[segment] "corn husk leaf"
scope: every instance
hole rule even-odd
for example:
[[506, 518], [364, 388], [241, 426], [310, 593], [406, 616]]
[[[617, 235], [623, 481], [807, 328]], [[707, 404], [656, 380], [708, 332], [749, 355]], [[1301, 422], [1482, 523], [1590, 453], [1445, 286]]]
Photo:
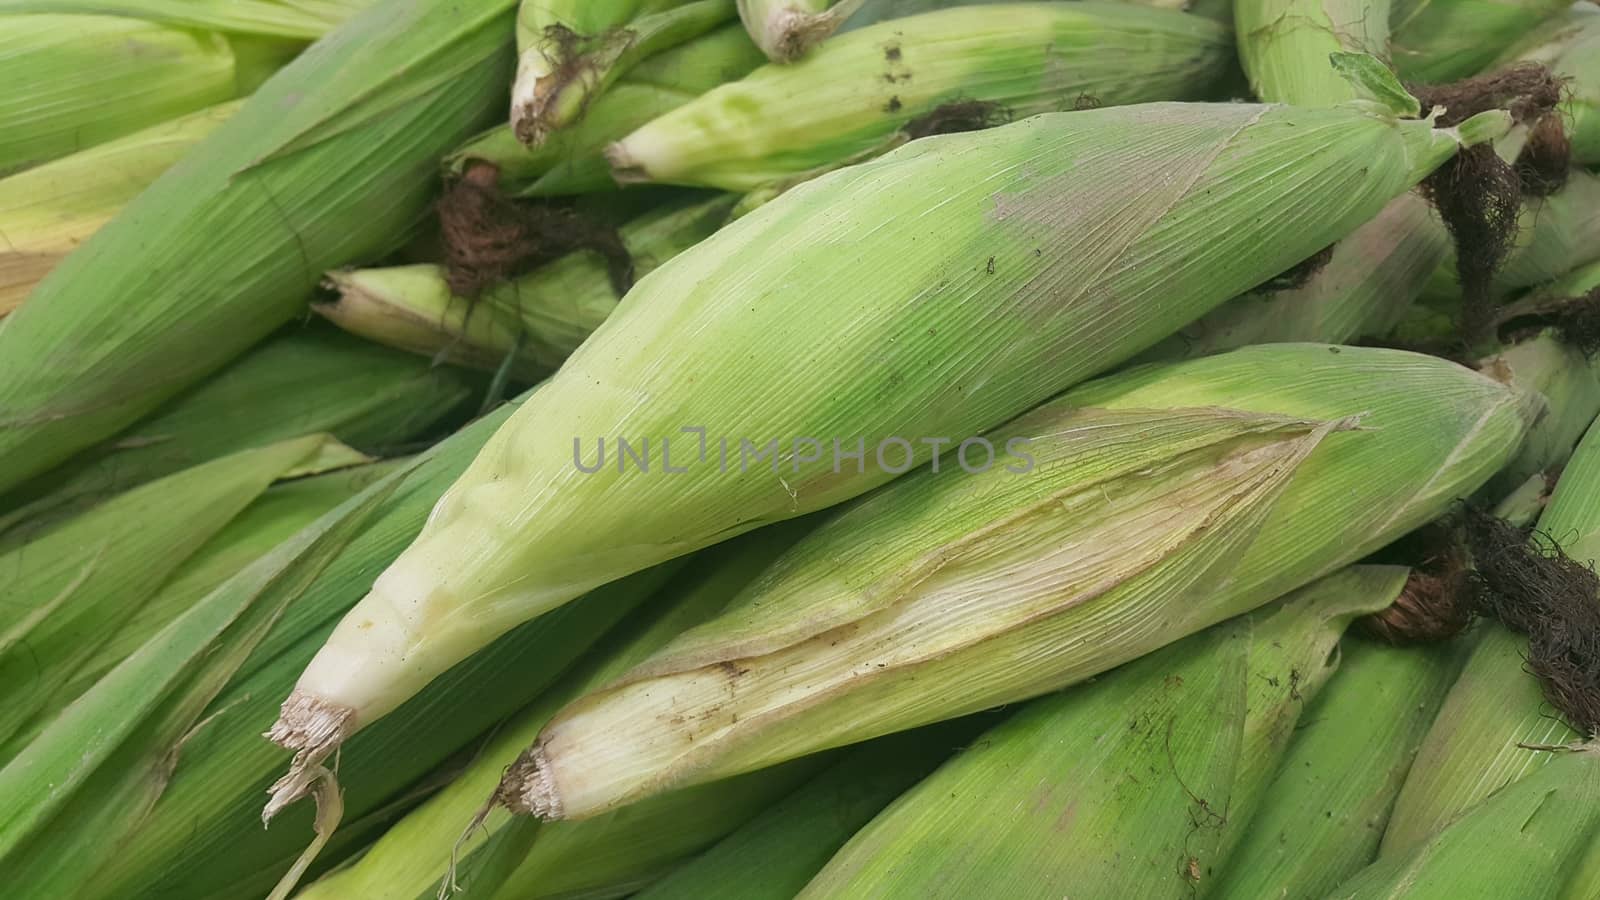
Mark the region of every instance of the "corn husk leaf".
[[118, 16], [196, 29], [291, 39], [314, 40], [371, 4], [371, 0], [0, 0], [0, 13], [40, 13]]
[[[1035, 464], [1023, 477], [1002, 468], [958, 476], [921, 470], [836, 515], [795, 548], [718, 619], [692, 630], [615, 684], [575, 702], [552, 721], [533, 748], [523, 796], [541, 816], [579, 818], [673, 787], [745, 771], [806, 753], [1029, 697], [1082, 680], [1230, 616], [1248, 611], [1383, 544], [1437, 514], [1501, 466], [1520, 442], [1523, 414], [1512, 392], [1472, 372], [1412, 354], [1310, 345], [1269, 345], [1177, 365], [1152, 366], [1087, 385], [988, 435], [997, 448], [1022, 437]], [[1413, 391], [1430, 398], [1424, 411]]]
[[229, 102], [161, 123], [0, 180], [0, 317], [12, 311], [56, 264], [109, 220], [118, 210], [238, 108], [238, 102]]
[[856, 12], [864, 0], [738, 0], [738, 14], [750, 38], [773, 63], [793, 62], [807, 54], [812, 48], [826, 39]]
[[[1191, 897], [1205, 891], [1226, 851], [1233, 819], [1249, 816], [1234, 803], [1259, 794], [1277, 758], [1246, 755], [1247, 746], [1271, 734], [1292, 734], [1301, 707], [1334, 672], [1338, 638], [1353, 616], [1382, 607], [1400, 590], [1404, 569], [1347, 569], [1258, 614], [1224, 623], [1128, 664], [1090, 683], [1031, 703], [893, 803], [846, 845], [799, 896], [927, 897], [942, 892], [973, 896], [987, 884], [1005, 884], [1015, 897]], [[1272, 703], [1253, 703], [1259, 696], [1258, 681], [1273, 690]]]
[[1382, 56], [1388, 51], [1390, 5], [1388, 0], [1338, 0], [1332, 3], [1309, 0], [1240, 0], [1234, 4], [1234, 22], [1238, 38], [1240, 58], [1253, 94], [1262, 101], [1312, 105], [1332, 105], [1363, 96], [1330, 62], [1330, 55], [1352, 52]]
[[1600, 6], [1581, 0], [1529, 33], [1502, 58], [1502, 62], [1525, 61], [1544, 63], [1556, 75], [1566, 79], [1563, 101], [1560, 107], [1571, 146], [1572, 160], [1578, 164], [1591, 166], [1600, 165]]
[[[443, 268], [427, 264], [329, 273], [328, 284], [339, 292], [337, 299], [313, 305], [314, 311], [357, 336], [432, 359], [487, 371], [508, 367], [513, 376], [530, 381], [554, 371], [615, 309], [621, 298], [611, 279], [606, 260], [596, 251], [580, 249], [518, 278], [489, 288], [474, 300], [452, 295]], [[618, 232], [639, 277], [712, 234], [726, 219], [733, 199], [719, 198], [649, 213], [622, 226]]]
[[[964, 117], [990, 125], [1087, 104], [1110, 105], [1205, 97], [1227, 65], [1232, 41], [1225, 28], [1197, 17], [1121, 3], [1019, 4], [1002, 7], [956, 7], [839, 35], [795, 65], [766, 65], [738, 81], [718, 87], [629, 134], [606, 151], [620, 179], [706, 186], [733, 191], [772, 190], [884, 151], [907, 140], [901, 130], [955, 102], [973, 109]], [[783, 109], [781, 117], [763, 114], [770, 109]]]
[[299, 312], [324, 271], [398, 247], [429, 201], [437, 157], [480, 126], [494, 108], [507, 63], [509, 0], [480, 0], [464, 7], [386, 0], [331, 32], [259, 89], [243, 107], [51, 273], [0, 329], [0, 490], [8, 489], [123, 429], [181, 391], [204, 379]]
[[10, 547], [51, 527], [65, 517], [94, 507], [105, 499], [149, 481], [222, 456], [309, 434], [329, 432], [342, 442], [376, 456], [401, 452], [464, 406], [478, 389], [474, 379], [458, 371], [436, 368], [423, 361], [340, 334], [335, 328], [296, 328], [272, 338], [202, 384], [169, 401], [150, 416], [70, 463], [6, 495], [6, 513], [0, 513], [0, 548]]
[[364, 457], [324, 435], [314, 435], [223, 458], [139, 487], [0, 557], [6, 587], [0, 591], [0, 734], [14, 736], [36, 716], [53, 712], [50, 701], [141, 608], [163, 582], [277, 480], [304, 470], [306, 466], [337, 468], [362, 461]]
[[1468, 896], [1525, 898], [1535, 900], [1587, 896], [1569, 891], [1589, 846], [1600, 829], [1600, 757], [1590, 748], [1561, 753], [1536, 773], [1481, 802], [1446, 829], [1412, 851], [1384, 856], [1329, 895], [1332, 900], [1403, 897], [1414, 900]]
[[1600, 411], [1600, 371], [1581, 350], [1561, 340], [1557, 334], [1547, 331], [1525, 339], [1480, 361], [1478, 368], [1486, 374], [1517, 389], [1538, 395], [1544, 401], [1516, 457], [1479, 492], [1485, 502], [1497, 502], [1536, 474], [1558, 470], [1566, 462]]
[[1410, 82], [1441, 83], [1479, 74], [1524, 34], [1568, 7], [1569, 0], [1411, 0], [1394, 0], [1389, 22], [1392, 34], [1389, 48], [1391, 61], [1401, 77]]
[[1219, 898], [1322, 897], [1375, 858], [1383, 828], [1419, 745], [1457, 669], [1458, 655], [1449, 647], [1393, 648], [1352, 636], [1344, 640], [1339, 670], [1304, 716], [1258, 813], [1242, 828], [1245, 838], [1205, 895]]
[[[896, 434], [964, 440], [1133, 355], [1210, 308], [1283, 270], [1369, 218], [1452, 151], [1454, 134], [1361, 111], [1218, 104], [1154, 104], [1043, 116], [989, 131], [918, 141], [882, 159], [835, 173], [728, 226], [643, 279], [608, 320], [496, 436], [410, 550], [377, 580], [360, 613], [388, 623], [381, 629], [340, 628], [298, 684], [300, 695], [371, 720], [506, 627], [562, 604], [577, 591], [771, 522], [843, 502], [930, 458], [926, 440], [873, 466], [798, 464], [776, 443], [806, 436], [874, 449]], [[654, 476], [610, 468], [585, 474], [574, 463], [576, 445], [599, 439], [657, 442]], [[409, 649], [399, 614], [427, 617], [430, 666]], [[741, 439], [771, 456], [741, 465]], [[455, 563], [461, 546], [481, 547], [474, 566]], [[1287, 227], [1303, 210], [1315, 207], [1315, 227]], [[706, 455], [695, 465], [695, 433], [704, 426]], [[749, 284], [769, 284], [761, 303], [750, 303]], [[794, 341], [793, 334], [827, 334], [823, 344]], [[715, 462], [723, 440], [732, 462]]]

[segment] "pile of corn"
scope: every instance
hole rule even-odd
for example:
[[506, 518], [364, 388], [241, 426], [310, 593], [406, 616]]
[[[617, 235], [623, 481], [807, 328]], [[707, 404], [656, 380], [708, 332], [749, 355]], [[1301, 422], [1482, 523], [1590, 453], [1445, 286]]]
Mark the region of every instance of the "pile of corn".
[[1600, 9], [1589, 0], [522, 0], [0, 0], [0, 703], [0, 881], [22, 898], [486, 898], [1451, 898], [1600, 899], [1600, 147]]

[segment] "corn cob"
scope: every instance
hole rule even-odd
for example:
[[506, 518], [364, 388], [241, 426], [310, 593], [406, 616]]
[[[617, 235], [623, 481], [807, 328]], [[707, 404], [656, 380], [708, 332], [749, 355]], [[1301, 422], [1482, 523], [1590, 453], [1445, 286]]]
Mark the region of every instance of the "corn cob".
[[511, 94], [510, 124], [519, 141], [537, 148], [554, 132], [581, 120], [588, 106], [631, 68], [650, 56], [693, 39], [731, 20], [736, 12], [734, 0], [523, 0], [516, 22], [518, 62]]
[[[319, 314], [360, 337], [440, 361], [491, 371], [509, 363], [512, 374], [530, 381], [550, 373], [612, 313], [620, 299], [603, 258], [597, 252], [580, 249], [515, 280], [492, 287], [473, 301], [452, 295], [441, 267], [427, 264], [329, 273], [328, 284], [339, 292], [337, 300], [312, 306]], [[723, 223], [733, 202], [724, 197], [644, 215], [619, 230], [637, 276], [644, 274], [713, 233]]]
[[[579, 700], [557, 716], [506, 779], [514, 805], [550, 818], [581, 818], [667, 788], [730, 775], [810, 752], [1040, 694], [1081, 680], [1229, 616], [1250, 610], [1425, 522], [1488, 477], [1517, 448], [1523, 424], [1513, 391], [1454, 365], [1405, 353], [1309, 345], [1270, 345], [1171, 366], [1147, 367], [1074, 390], [987, 437], [994, 447], [1026, 446], [1032, 464], [1023, 478], [1003, 467], [957, 476], [922, 470], [830, 519], [757, 582], [720, 618], [690, 633], [610, 687]], [[1441, 405], [1423, 413], [1416, 391]], [[1057, 508], [1074, 512], [1062, 522], [1045, 514]], [[1383, 474], [1367, 462], [1381, 453]], [[1360, 412], [1363, 431], [1347, 432]]]
[[[176, 678], [199, 678], [188, 656], [197, 644], [172, 645], [173, 632], [234, 601], [275, 604], [286, 591], [286, 606], [269, 631], [251, 638], [249, 654], [226, 681], [228, 686], [175, 733], [149, 735], [144, 721], [135, 735], [157, 757], [178, 760], [169, 783], [161, 778], [148, 788], [160, 797], [131, 834], [97, 825], [81, 809], [102, 810], [99, 796], [80, 795], [21, 852], [0, 857], [0, 875], [15, 883], [48, 885], [41, 874], [69, 875], [57, 866], [80, 862], [71, 845], [84, 840], [116, 852], [102, 868], [79, 873], [93, 882], [78, 890], [43, 895], [89, 898], [143, 896], [244, 896], [264, 894], [302, 850], [312, 817], [292, 815], [269, 831], [261, 830], [258, 799], [271, 780], [278, 756], [254, 734], [271, 718], [274, 700], [323, 640], [328, 627], [361, 591], [353, 587], [385, 564], [416, 531], [434, 500], [510, 410], [502, 410], [444, 441], [411, 470], [376, 486], [290, 543], [303, 546], [318, 530], [343, 530], [341, 540], [307, 553], [288, 545], [230, 581], [135, 656], [147, 665], [170, 659]], [[331, 861], [373, 839], [372, 829], [417, 780], [540, 692], [596, 638], [650, 593], [668, 573], [658, 568], [604, 589], [557, 615], [513, 632], [442, 680], [345, 750], [345, 762], [358, 761], [365, 774], [344, 780], [346, 820], [322, 855]], [[152, 703], [163, 681], [144, 676], [128, 660], [77, 703]], [[143, 778], [149, 770], [112, 761], [97, 770], [102, 778]], [[79, 760], [84, 749], [59, 733], [49, 759]], [[178, 743], [191, 724], [213, 717], [208, 725]], [[268, 584], [253, 593], [251, 577]], [[17, 793], [15, 802], [27, 810], [26, 797]]]
[[1335, 71], [1329, 56], [1345, 52], [1386, 55], [1389, 39], [1390, 0], [1340, 0], [1328, 3], [1305, 0], [1240, 0], [1233, 5], [1240, 59], [1254, 95], [1263, 101], [1322, 106], [1359, 98], [1355, 87]]
[[19, 306], [32, 287], [62, 259], [110, 219], [126, 203], [236, 110], [239, 103], [229, 102], [159, 124], [0, 180], [0, 317]]
[[1502, 62], [1531, 61], [1545, 64], [1557, 75], [1567, 79], [1561, 110], [1570, 142], [1573, 161], [1583, 165], [1600, 165], [1600, 6], [1581, 0], [1529, 33], [1502, 58]]
[[840, 36], [797, 64], [763, 66], [741, 80], [718, 87], [634, 131], [606, 151], [618, 179], [708, 186], [733, 191], [771, 190], [902, 144], [915, 123], [954, 103], [980, 126], [1093, 102], [1108, 105], [1202, 97], [1223, 72], [1231, 50], [1230, 35], [1215, 23], [1174, 12], [1120, 4], [1085, 2], [953, 8], [889, 22]]
[[737, 23], [717, 29], [641, 62], [592, 103], [582, 120], [560, 131], [535, 148], [525, 147], [505, 123], [478, 136], [445, 158], [448, 170], [459, 174], [469, 161], [482, 160], [494, 164], [500, 171], [502, 190], [521, 196], [551, 196], [615, 189], [603, 148], [642, 125], [722, 83], [740, 78], [758, 66], [764, 58]]
[[[1510, 785], [1524, 781], [1552, 759], [1549, 754], [1525, 749], [1519, 745], [1559, 745], [1580, 737], [1548, 709], [1536, 680], [1524, 672], [1527, 640], [1496, 625], [1486, 624], [1475, 637], [1475, 644], [1418, 756], [1416, 765], [1401, 792], [1382, 846], [1384, 857], [1412, 852], [1473, 806]], [[1600, 428], [1591, 426], [1565, 469], [1538, 525], [1543, 533], [1554, 536], [1569, 555], [1584, 563], [1600, 557], [1600, 506], [1594, 499], [1600, 491]]]
[[1464, 897], [1514, 897], [1524, 900], [1592, 897], [1592, 892], [1577, 893], [1574, 882], [1588, 847], [1600, 831], [1600, 759], [1592, 745], [1560, 754], [1538, 772], [1480, 803], [1428, 842], [1407, 853], [1384, 856], [1329, 895], [1331, 900], [1404, 897], [1408, 900], [1427, 900]]
[[[491, 835], [507, 825], [508, 816], [498, 811], [464, 834], [463, 829], [495, 787], [504, 768], [563, 703], [618, 676], [680, 632], [716, 614], [746, 582], [803, 533], [801, 522], [765, 529], [712, 551], [666, 585], [651, 601], [538, 699], [500, 729], [457, 779], [390, 829], [358, 862], [327, 877], [298, 894], [298, 900], [330, 900], [347, 897], [421, 897], [445, 877], [454, 857], [466, 864]], [[641, 852], [644, 839], [708, 841], [689, 826], [695, 817], [675, 796], [657, 805], [675, 809], [676, 826], [652, 830], [634, 828], [640, 838], [628, 842], [629, 821], [615, 817], [595, 823], [571, 823], [538, 832], [520, 871], [527, 871], [524, 880], [551, 894], [625, 882], [628, 875], [649, 872], [698, 848], [693, 844], [672, 847], [670, 853]], [[727, 830], [753, 812], [752, 803], [773, 799], [808, 770], [806, 763], [770, 777], [737, 779], [738, 796], [710, 806], [708, 819]], [[621, 865], [585, 865], [580, 855], [616, 847], [627, 848]], [[460, 886], [486, 897], [500, 894], [468, 879]], [[633, 820], [648, 819], [649, 810], [633, 810]]]
[[1400, 591], [1407, 570], [1367, 566], [1335, 574], [1261, 612], [1222, 624], [1128, 664], [1093, 682], [1031, 703], [896, 801], [850, 841], [800, 894], [802, 898], [841, 896], [910, 897], [979, 895], [984, 884], [1005, 884], [1008, 897], [1191, 897], [1205, 892], [1226, 852], [1231, 824], [1248, 817], [1236, 802], [1260, 795], [1277, 759], [1246, 753], [1251, 740], [1292, 733], [1303, 701], [1313, 698], [1334, 670], [1339, 636], [1354, 616], [1382, 608]]
[[1322, 897], [1374, 859], [1385, 822], [1417, 749], [1455, 673], [1458, 661], [1451, 647], [1391, 648], [1352, 636], [1343, 641], [1340, 669], [1305, 715], [1259, 813], [1244, 826], [1245, 840], [1227, 861], [1207, 896], [1216, 898]]
[[361, 462], [361, 455], [319, 434], [225, 457], [137, 488], [0, 557], [7, 584], [0, 594], [0, 733], [9, 741], [35, 718], [52, 712], [46, 701], [109, 640], [184, 561], [193, 555], [278, 479]]
[[1487, 2], [1483, 0], [1394, 0], [1389, 22], [1392, 35], [1389, 48], [1393, 64], [1400, 76], [1408, 81], [1439, 83], [1467, 77], [1481, 72], [1523, 35], [1567, 8], [1571, 0], [1518, 0]]
[[773, 63], [788, 63], [799, 59], [840, 27], [861, 4], [863, 0], [737, 0], [738, 13], [750, 37]]
[[[929, 438], [961, 441], [1124, 359], [1223, 301], [1291, 265], [1367, 219], [1454, 151], [1460, 134], [1352, 108], [1308, 110], [1272, 106], [1159, 104], [1043, 116], [1002, 128], [923, 141], [815, 182], [804, 191], [738, 221], [650, 274], [504, 430], [453, 490], [414, 547], [375, 582], [373, 593], [334, 635], [285, 703], [284, 729], [292, 735], [312, 720], [332, 723], [307, 758], [324, 753], [507, 627], [558, 606], [583, 589], [773, 521], [843, 502], [930, 458]], [[863, 449], [906, 434], [918, 438], [902, 468], [892, 443], [878, 467], [780, 473], [773, 443], [770, 474], [695, 461], [681, 444], [671, 477], [579, 471], [569, 453], [593, 437], [660, 440], [704, 427], [709, 449], [721, 441], [859, 440]], [[1312, 227], [1284, 228], [1309, 207], [1320, 210]], [[919, 385], [908, 378], [935, 359], [939, 376]], [[796, 331], [827, 336], [824, 346], [790, 339]], [[426, 631], [429, 651], [419, 654], [406, 636]], [[462, 546], [480, 548], [469, 566], [458, 560]], [[521, 499], [512, 523], [502, 513], [513, 496]], [[566, 511], [582, 510], [583, 529], [571, 527]], [[751, 304], [750, 285], [765, 285], [760, 304]], [[934, 196], [927, 184], [956, 185]], [[862, 244], [841, 258], [837, 246]]]
[[122, 429], [219, 368], [300, 311], [323, 271], [396, 247], [427, 205], [436, 158], [479, 127], [495, 105], [496, 85], [502, 84], [510, 0], [477, 0], [465, 7], [387, 0], [333, 31], [262, 87], [237, 113], [52, 272], [0, 330], [0, 492]]
[[380, 456], [404, 447], [468, 400], [474, 389], [473, 379], [455, 371], [431, 368], [425, 362], [350, 338], [330, 328], [295, 328], [267, 341], [204, 383], [167, 402], [152, 415], [70, 463], [7, 495], [0, 521], [0, 551], [12, 546], [63, 518], [151, 480], [233, 453], [308, 434], [328, 432], [350, 446]]
[[1252, 344], [1302, 341], [1343, 342], [1359, 337], [1389, 334], [1451, 252], [1445, 229], [1425, 200], [1413, 192], [1394, 199], [1378, 216], [1333, 245], [1331, 257], [1299, 287], [1263, 288], [1240, 296], [1184, 328], [1143, 355], [1144, 360], [1192, 358]]

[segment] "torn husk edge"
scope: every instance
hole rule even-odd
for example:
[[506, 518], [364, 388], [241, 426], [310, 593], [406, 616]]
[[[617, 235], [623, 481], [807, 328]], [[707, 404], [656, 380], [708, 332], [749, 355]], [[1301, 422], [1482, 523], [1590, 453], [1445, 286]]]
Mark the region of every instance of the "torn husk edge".
[[310, 793], [314, 785], [324, 776], [334, 782], [331, 789], [339, 790], [332, 776], [320, 764], [354, 732], [355, 711], [300, 692], [297, 688], [281, 705], [279, 718], [263, 736], [279, 746], [296, 751], [288, 772], [268, 789], [270, 797], [262, 812], [263, 825], [267, 824], [280, 811]]
[[844, 0], [823, 12], [813, 13], [787, 5], [770, 13], [759, 26], [761, 33], [757, 39], [758, 44], [769, 59], [776, 63], [791, 63], [801, 58], [815, 46], [833, 34], [861, 4], [863, 0]]

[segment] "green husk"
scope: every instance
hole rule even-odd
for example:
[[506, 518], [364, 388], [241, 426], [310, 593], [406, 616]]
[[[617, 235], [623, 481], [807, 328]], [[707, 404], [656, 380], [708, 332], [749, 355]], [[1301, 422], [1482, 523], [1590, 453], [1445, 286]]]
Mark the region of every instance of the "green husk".
[[403, 450], [470, 400], [478, 386], [466, 373], [431, 367], [427, 362], [352, 338], [330, 327], [295, 327], [272, 337], [211, 378], [166, 402], [148, 417], [67, 464], [7, 494], [0, 515], [0, 549], [7, 548], [111, 497], [157, 478], [233, 453], [323, 431], [362, 451], [383, 457]]
[[[756, 582], [722, 616], [690, 632], [606, 689], [579, 699], [552, 720], [505, 781], [512, 805], [547, 818], [581, 818], [671, 788], [747, 771], [781, 760], [1056, 690], [1278, 597], [1428, 521], [1503, 465], [1522, 438], [1522, 400], [1503, 386], [1442, 360], [1394, 351], [1290, 344], [1267, 345], [1180, 364], [1144, 367], [1073, 390], [987, 437], [1012, 457], [983, 473], [920, 470], [830, 518]], [[1025, 447], [1032, 466], [1018, 475], [1016, 446]]]
[[738, 13], [751, 39], [773, 63], [789, 63], [801, 58], [840, 27], [861, 5], [864, 0], [737, 0]]
[[76, 673], [89, 664], [99, 649], [129, 622], [172, 574], [278, 479], [356, 464], [362, 456], [324, 435], [313, 435], [225, 457], [136, 488], [0, 557], [6, 585], [0, 592], [0, 736], [0, 762], [12, 758], [16, 738], [37, 716], [46, 719], [60, 707], [50, 703]]
[[371, 0], [0, 0], [0, 13], [45, 13], [120, 16], [187, 28], [217, 31], [237, 35], [270, 37], [308, 41], [317, 39], [361, 10], [371, 5]]
[[[1245, 757], [1248, 744], [1277, 733], [1280, 753], [1304, 702], [1313, 698], [1336, 668], [1338, 639], [1354, 616], [1385, 607], [1405, 583], [1406, 569], [1371, 567], [1346, 569], [1259, 613], [1225, 623], [1129, 663], [1091, 683], [1031, 703], [901, 797], [855, 836], [799, 895], [803, 898], [846, 896], [881, 897], [978, 896], [990, 885], [1006, 885], [1005, 895], [1022, 898], [1191, 897], [1204, 892], [1227, 853], [1228, 833], [1249, 816], [1238, 801], [1261, 794], [1277, 755]], [[1258, 704], [1259, 682], [1273, 689], [1271, 703]]]
[[385, 0], [331, 32], [259, 89], [241, 109], [52, 272], [0, 329], [0, 491], [9, 489], [113, 434], [214, 372], [301, 311], [324, 271], [394, 249], [428, 207], [437, 158], [482, 125], [493, 111], [508, 62], [510, 0], [482, 0], [447, 6], [413, 0]]
[[1475, 806], [1453, 824], [1410, 852], [1388, 853], [1329, 895], [1330, 900], [1360, 900], [1404, 897], [1408, 900], [1427, 900], [1465, 897], [1514, 897], [1525, 900], [1589, 897], [1594, 886], [1575, 884], [1585, 852], [1600, 830], [1600, 756], [1589, 746], [1560, 753], [1539, 771]]
[[[355, 335], [434, 360], [493, 372], [506, 365], [514, 376], [530, 382], [555, 370], [615, 309], [621, 297], [611, 279], [608, 263], [597, 251], [579, 249], [514, 280], [495, 285], [473, 300], [452, 295], [442, 267], [427, 264], [328, 273], [328, 285], [339, 292], [336, 300], [312, 305], [314, 311]], [[645, 214], [618, 229], [636, 276], [642, 276], [711, 234], [726, 220], [733, 198], [723, 197]]]
[[[525, 405], [457, 485], [411, 550], [374, 583], [374, 591], [306, 671], [285, 715], [371, 720], [506, 628], [558, 606], [585, 588], [775, 521], [843, 502], [930, 458], [933, 439], [965, 440], [1112, 366], [1366, 221], [1455, 150], [1458, 135], [1359, 108], [1306, 109], [1238, 104], [1153, 104], [1037, 117], [1001, 128], [916, 142], [883, 158], [832, 174], [730, 225], [641, 280], [607, 321]], [[654, 473], [578, 470], [574, 451], [596, 439], [658, 442]], [[904, 468], [893, 443], [874, 468], [820, 465], [825, 440], [877, 448], [897, 434], [911, 446]], [[726, 440], [737, 458], [742, 438], [754, 453], [767, 441], [773, 455], [749, 465], [715, 466], [710, 453]], [[802, 466], [776, 444], [807, 437], [817, 440], [817, 461]], [[406, 635], [425, 632], [429, 653], [412, 653]], [[693, 439], [703, 426], [708, 454], [696, 465]], [[462, 546], [481, 548], [472, 567], [458, 564]], [[413, 612], [430, 623], [419, 631], [407, 620]], [[767, 285], [754, 304], [748, 285]], [[362, 616], [383, 626], [359, 631]]]
[[1340, 343], [1360, 337], [1387, 334], [1397, 325], [1451, 251], [1447, 232], [1427, 202], [1414, 192], [1395, 198], [1379, 215], [1333, 245], [1331, 257], [1300, 286], [1277, 289], [1268, 286], [1240, 296], [1187, 326], [1143, 355], [1142, 360], [1194, 358], [1251, 344], [1308, 341]]
[[1391, 648], [1353, 635], [1341, 644], [1342, 660], [1337, 673], [1304, 716], [1258, 813], [1243, 828], [1245, 839], [1223, 867], [1207, 896], [1216, 898], [1322, 897], [1375, 858], [1384, 826], [1418, 747], [1458, 667], [1458, 655], [1450, 646]]
[[1411, 82], [1440, 83], [1473, 76], [1484, 70], [1520, 37], [1567, 8], [1572, 0], [1394, 0], [1390, 18], [1390, 59], [1401, 77]]
[[524, 0], [516, 18], [517, 70], [512, 88], [510, 124], [519, 141], [536, 148], [557, 132], [581, 120], [590, 105], [633, 67], [653, 55], [693, 39], [735, 18], [735, 0]]
[[892, 801], [965, 746], [994, 716], [976, 716], [889, 736], [864, 744], [702, 854], [636, 895], [637, 900], [792, 900], [848, 839]]
[[1329, 63], [1332, 54], [1352, 52], [1383, 56], [1388, 53], [1390, 0], [1239, 0], [1234, 5], [1234, 22], [1238, 39], [1239, 55], [1252, 92], [1259, 100], [1317, 106], [1330, 105], [1362, 97], [1356, 88]]
[[[184, 742], [171, 778], [157, 802], [78, 897], [263, 895], [298, 856], [312, 833], [310, 809], [293, 810], [262, 831], [259, 802], [282, 760], [258, 735], [273, 716], [274, 702], [371, 577], [416, 533], [433, 502], [508, 413], [507, 407], [468, 427], [424, 455], [414, 468], [390, 477], [323, 519], [312, 531], [330, 526], [351, 531], [317, 572], [276, 550], [278, 581], [297, 585], [283, 613], [197, 719], [210, 722]], [[394, 817], [410, 792], [426, 786], [418, 781], [538, 694], [602, 634], [652, 592], [671, 571], [667, 566], [609, 586], [556, 615], [515, 631], [458, 668], [345, 748], [342, 767], [357, 766], [363, 771], [343, 777], [345, 821], [321, 856], [328, 863], [374, 839], [372, 830]], [[45, 838], [52, 851], [74, 838], [93, 839], [103, 833], [65, 818]], [[199, 608], [207, 608], [248, 586], [246, 572], [215, 591]], [[361, 522], [345, 524], [364, 507], [375, 507]], [[79, 703], [106, 690], [104, 680]], [[167, 651], [159, 638], [151, 646]]]
[[445, 158], [446, 169], [458, 174], [470, 160], [489, 161], [499, 169], [502, 189], [517, 196], [540, 197], [612, 190], [617, 188], [603, 154], [605, 147], [653, 119], [688, 102], [713, 87], [746, 75], [765, 59], [737, 24], [728, 25], [642, 61], [593, 102], [581, 120], [558, 132], [534, 149], [521, 144], [507, 123], [479, 135]]
[[[1508, 785], [1525, 781], [1551, 760], [1551, 755], [1519, 746], [1559, 745], [1580, 738], [1550, 709], [1535, 678], [1524, 671], [1528, 640], [1493, 623], [1485, 623], [1477, 632], [1473, 649], [1419, 752], [1416, 765], [1401, 792], [1383, 844], [1384, 857], [1412, 852], [1484, 798], [1503, 794]], [[1539, 524], [1539, 531], [1552, 538], [1573, 558], [1590, 564], [1600, 556], [1600, 436], [1600, 428], [1591, 426], [1565, 468]]]
[[228, 102], [161, 123], [0, 180], [0, 306], [0, 318], [12, 311], [56, 264], [115, 215], [118, 210], [238, 108], [238, 102]]
[[1526, 61], [1544, 63], [1556, 75], [1565, 79], [1564, 94], [1560, 108], [1571, 147], [1572, 160], [1580, 165], [1600, 166], [1600, 6], [1581, 0], [1526, 35], [1502, 57], [1502, 62]]
[[1498, 502], [1534, 475], [1559, 469], [1566, 462], [1600, 411], [1600, 368], [1579, 349], [1561, 340], [1557, 333], [1540, 332], [1479, 361], [1478, 368], [1495, 379], [1522, 391], [1538, 394], [1544, 402], [1516, 456], [1480, 490], [1480, 498], [1487, 503]]
[[[1231, 54], [1231, 35], [1214, 22], [1175, 12], [1114, 3], [1081, 2], [950, 8], [842, 34], [794, 65], [766, 65], [742, 79], [713, 89], [633, 132], [608, 148], [607, 155], [620, 182], [650, 181], [772, 193], [826, 171], [884, 152], [927, 130], [970, 129], [1087, 104], [1110, 105], [1204, 97], [1224, 71]], [[966, 124], [929, 125], [939, 109], [966, 111], [953, 117]]]
[[[687, 628], [716, 614], [746, 582], [803, 533], [803, 522], [763, 530], [707, 552], [679, 574], [540, 697], [503, 726], [475, 754], [469, 766], [446, 787], [389, 829], [355, 864], [331, 874], [298, 894], [298, 900], [335, 900], [347, 897], [420, 897], [437, 888], [455, 859], [464, 869], [472, 866], [471, 859], [493, 835], [509, 825], [509, 814], [494, 810], [472, 829], [465, 828], [495, 788], [504, 769], [561, 705], [621, 674]], [[557, 825], [539, 831], [518, 871], [530, 870], [520, 879], [541, 886], [550, 894], [628, 883], [628, 876], [656, 868], [698, 848], [692, 843], [667, 855], [645, 851], [649, 839], [669, 844], [694, 832], [679, 825], [659, 835], [631, 826], [626, 818], [616, 817], [603, 821]], [[765, 777], [743, 779], [735, 796], [704, 810], [710, 820], [723, 812], [727, 829], [738, 824], [753, 798], [774, 799], [808, 767], [803, 765]], [[491, 896], [496, 892], [472, 880], [457, 877], [457, 884], [474, 895]], [[662, 798], [681, 811], [682, 798]]]

